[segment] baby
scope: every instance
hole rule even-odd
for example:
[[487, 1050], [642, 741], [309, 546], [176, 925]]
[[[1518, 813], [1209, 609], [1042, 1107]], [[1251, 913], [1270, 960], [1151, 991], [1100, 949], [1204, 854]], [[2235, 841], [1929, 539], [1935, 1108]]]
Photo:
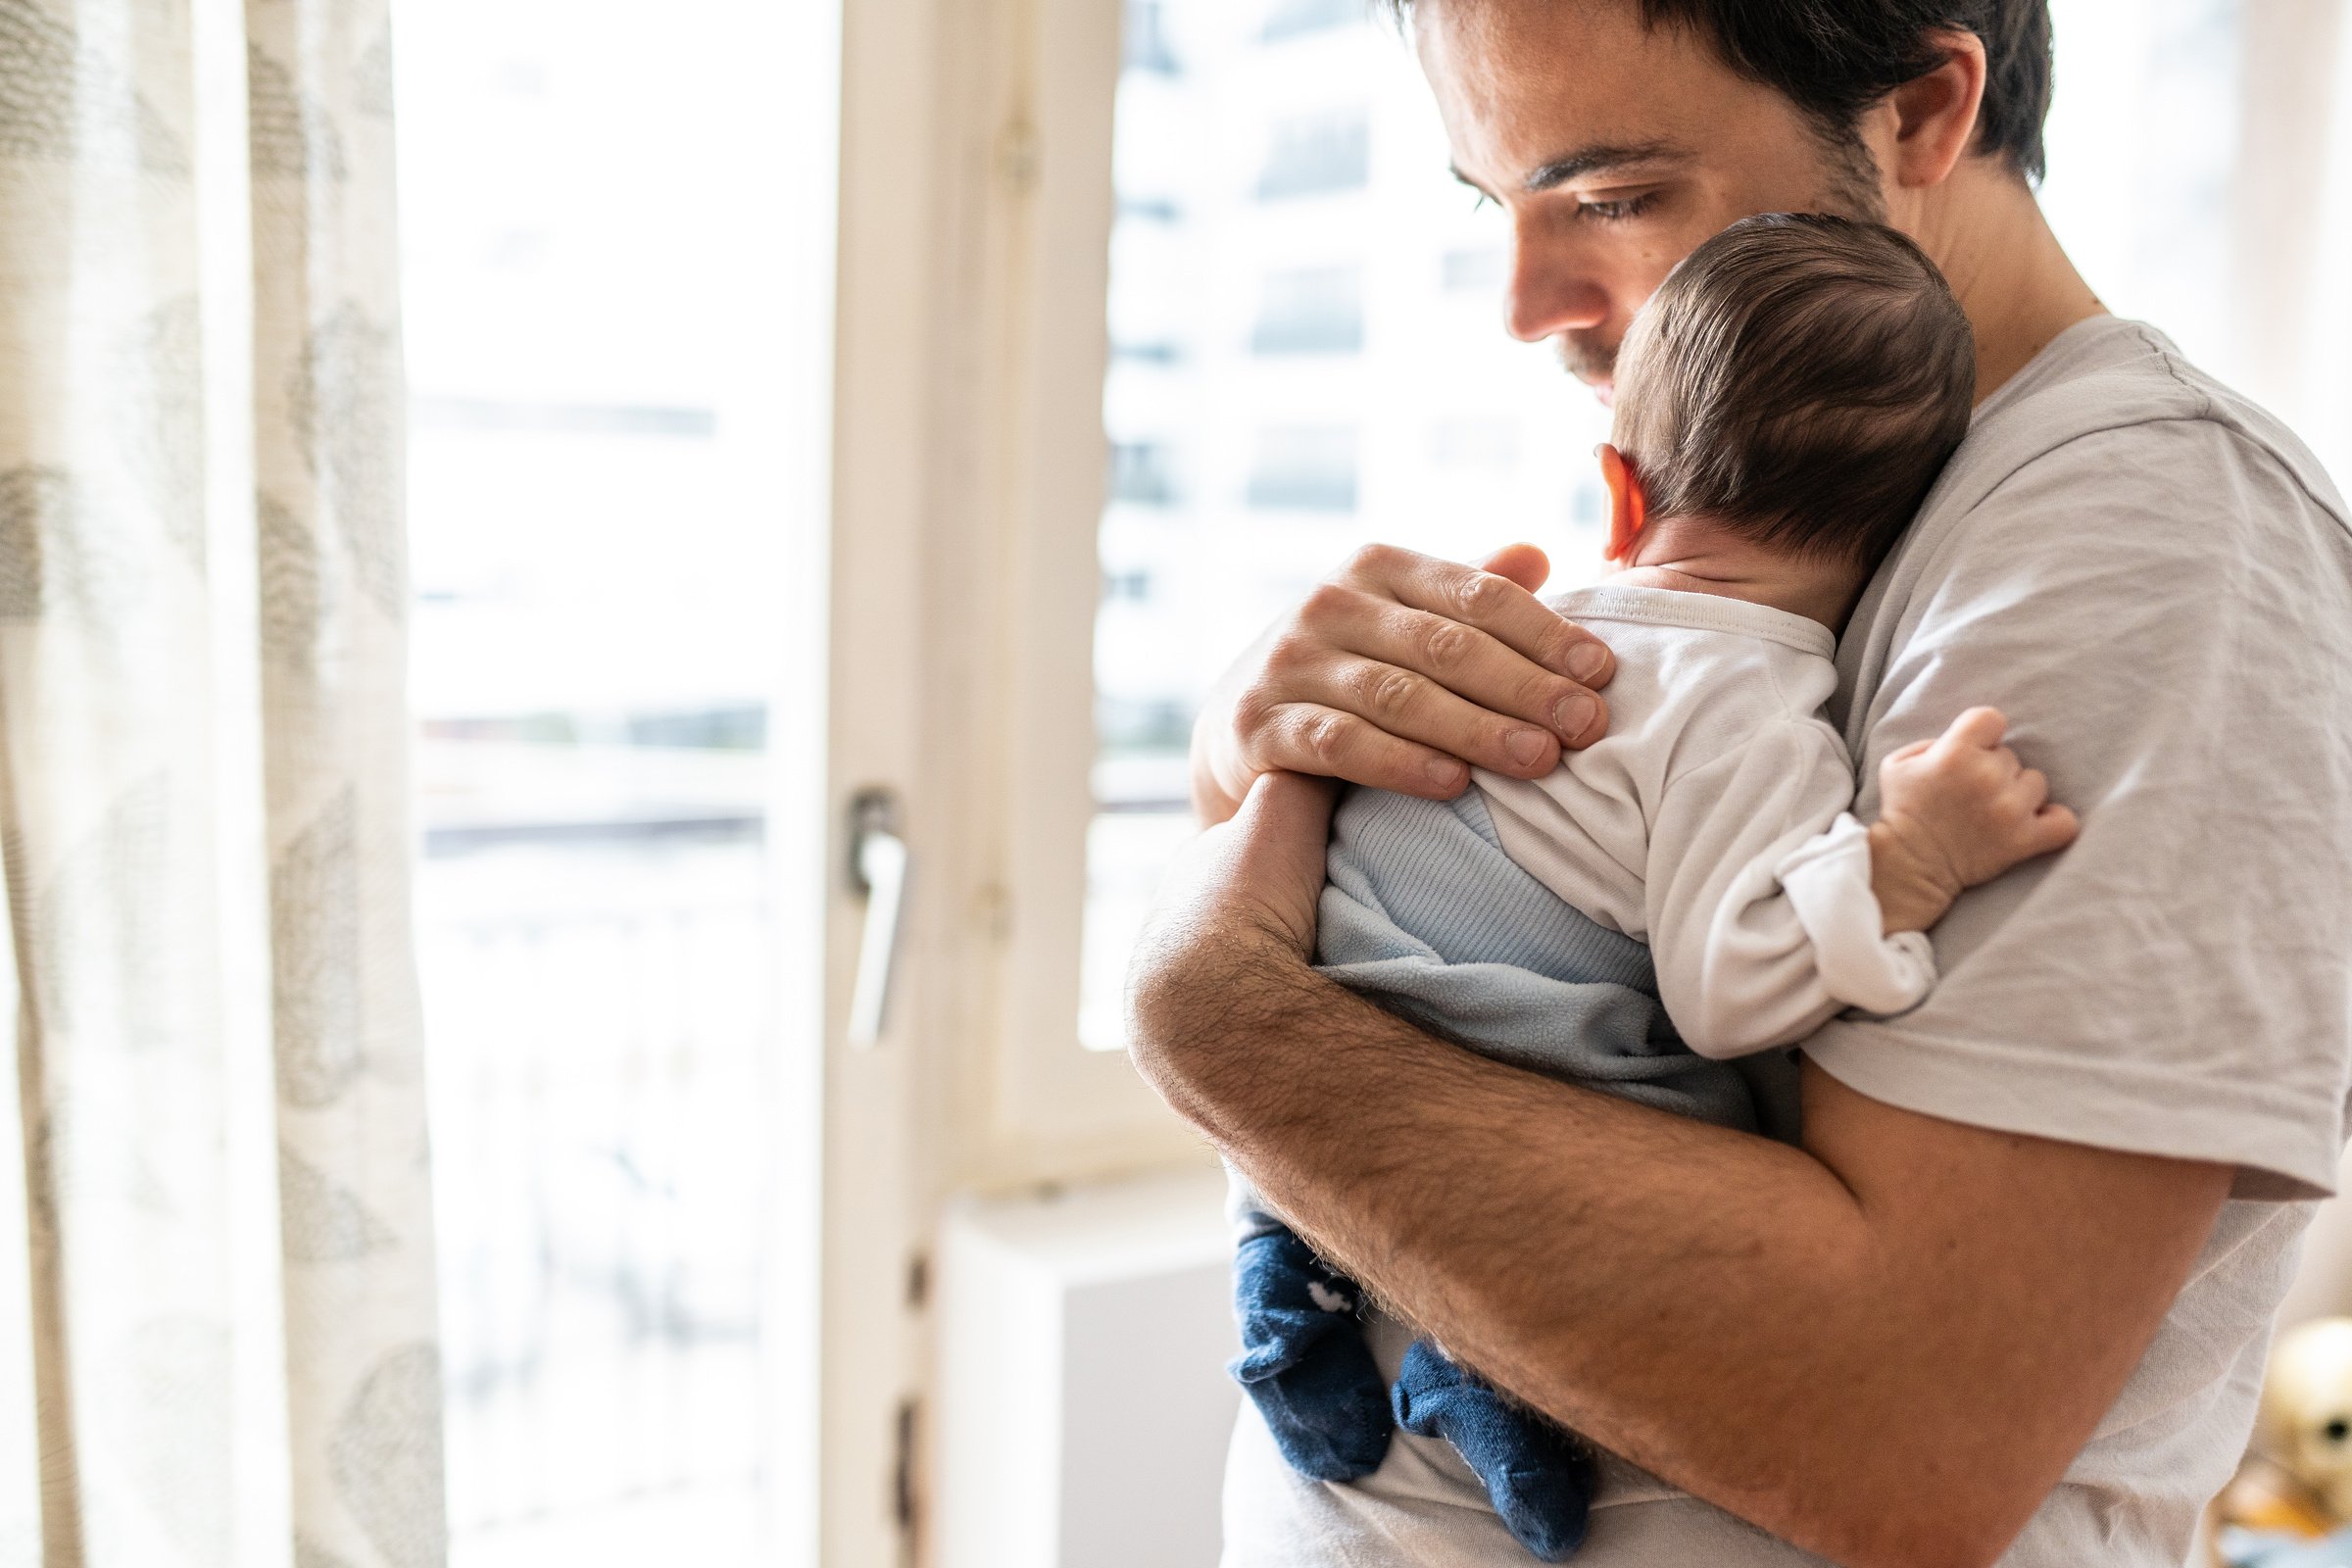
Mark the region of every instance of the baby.
[[[1550, 601], [1616, 652], [1609, 735], [1536, 782], [1477, 772], [1474, 789], [1449, 804], [1356, 790], [1335, 818], [1316, 954], [1324, 972], [1439, 1034], [1494, 1058], [1731, 1127], [1793, 1137], [1793, 1045], [1845, 1008], [1889, 1015], [1918, 1004], [1936, 978], [1927, 932], [1964, 890], [2073, 841], [2076, 821], [2001, 743], [2005, 721], [1988, 708], [1959, 714], [1940, 738], [1886, 760], [1879, 821], [1856, 821], [1851, 758], [1823, 711], [1836, 687], [1835, 634], [1969, 427], [1975, 376], [1971, 326], [1935, 267], [1891, 229], [1829, 218], [1771, 215], [1733, 225], [1675, 269], [1633, 324], [1621, 354], [1613, 443], [1598, 451], [1611, 500], [1606, 582]], [[1573, 1437], [1416, 1342], [1392, 1391], [1365, 1345], [1361, 1295], [1237, 1182], [1237, 1288], [1244, 1350], [1233, 1366], [1289, 1463], [1310, 1478], [1347, 1482], [1380, 1466], [1394, 1427], [1449, 1441], [1480, 1479], [1507, 1529], [1540, 1559], [1561, 1561], [1582, 1542], [1592, 1464]]]

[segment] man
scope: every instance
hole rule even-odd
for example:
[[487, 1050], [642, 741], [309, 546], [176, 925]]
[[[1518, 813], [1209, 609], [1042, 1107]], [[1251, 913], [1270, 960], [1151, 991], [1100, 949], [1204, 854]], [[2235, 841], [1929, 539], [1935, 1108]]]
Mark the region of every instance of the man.
[[[1515, 232], [1510, 329], [1559, 343], [1568, 368], [1606, 394], [1614, 346], [1648, 290], [1702, 237], [1753, 212], [1817, 209], [1885, 219], [1936, 259], [1973, 321], [1981, 364], [1977, 427], [1846, 627], [1837, 711], [1862, 770], [1980, 701], [2010, 714], [2021, 749], [2084, 819], [2076, 847], [1966, 897], [1936, 934], [1941, 985], [1900, 1020], [1835, 1022], [1806, 1047], [1802, 1148], [1735, 1135], [1519, 1073], [1437, 1041], [1321, 980], [1308, 965], [1329, 794], [1309, 773], [1446, 798], [1476, 763], [1527, 778], [1604, 731], [1607, 654], [1534, 600], [1545, 564], [1520, 546], [1472, 570], [1391, 550], [1364, 551], [1242, 662], [1196, 737], [1196, 803], [1213, 823], [1140, 952], [1134, 996], [1138, 1062], [1318, 1248], [1466, 1363], [1630, 1463], [1609, 1465], [1583, 1560], [1590, 1563], [2104, 1564], [2175, 1564], [2246, 1437], [2268, 1328], [2313, 1198], [2332, 1185], [2352, 1054], [2352, 527], [2325, 474], [2276, 422], [2194, 372], [2154, 332], [2105, 317], [2034, 203], [2050, 72], [2044, 0], [1416, 0], [1412, 31], [1463, 178], [1505, 209]], [[1230, 1568], [1524, 1561], [1443, 1454], [1400, 1437], [1378, 1475], [1346, 1489], [1293, 1479], [1245, 1411], [1227, 1487]], [[1374, 1325], [1392, 1357], [1407, 1331]]]

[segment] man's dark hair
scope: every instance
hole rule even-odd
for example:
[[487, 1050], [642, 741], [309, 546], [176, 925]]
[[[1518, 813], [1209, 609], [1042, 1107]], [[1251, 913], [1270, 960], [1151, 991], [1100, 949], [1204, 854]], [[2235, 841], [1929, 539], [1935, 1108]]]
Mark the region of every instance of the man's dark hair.
[[1700, 245], [1675, 268], [1632, 323], [1619, 364], [1614, 440], [1642, 483], [1651, 515], [1707, 517], [1764, 545], [1805, 556], [1874, 565], [1902, 532], [1970, 424], [1976, 370], [1971, 324], [1936, 268], [1911, 240], [1882, 225], [1827, 216], [1774, 214], [1741, 220]]
[[[2004, 156], [2018, 172], [2036, 181], [2045, 171], [2043, 124], [2051, 99], [2053, 70], [2048, 0], [1637, 0], [1645, 26], [1686, 25], [1712, 39], [1722, 59], [1737, 73], [1779, 91], [1800, 107], [1836, 144], [1850, 142], [1860, 113], [1891, 91], [1938, 68], [1945, 56], [1927, 34], [1937, 29], [1973, 32], [1982, 39], [1986, 55], [1986, 80], [1979, 114], [1978, 151]], [[1380, 0], [1399, 17], [1411, 12], [1415, 0]]]

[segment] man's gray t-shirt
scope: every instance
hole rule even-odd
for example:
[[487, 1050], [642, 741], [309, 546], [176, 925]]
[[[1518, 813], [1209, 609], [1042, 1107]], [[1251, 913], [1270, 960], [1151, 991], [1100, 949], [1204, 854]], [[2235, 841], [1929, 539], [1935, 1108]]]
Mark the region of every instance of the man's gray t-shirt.
[[[2084, 819], [2077, 845], [1968, 894], [1933, 934], [1942, 979], [1923, 1005], [1896, 1019], [1835, 1021], [1805, 1048], [1831, 1075], [1875, 1100], [1963, 1123], [2113, 1149], [2233, 1164], [2240, 1174], [2202, 1255], [2128, 1387], [2003, 1562], [2015, 1568], [2179, 1565], [2203, 1503], [2227, 1481], [2250, 1430], [2268, 1334], [2315, 1197], [2332, 1191], [2352, 1086], [2352, 520], [2316, 460], [2272, 416], [2196, 371], [2152, 328], [2103, 316], [2071, 327], [1981, 407], [1971, 433], [1845, 628], [1835, 706], [1864, 781], [1857, 813], [1875, 815], [1878, 761], [1979, 703], [2003, 709], [2021, 754]], [[1451, 1450], [1399, 1433], [1380, 1473], [1350, 1487], [1303, 1482], [1286, 1469], [1246, 1402], [1226, 1482], [1227, 1568], [1497, 1568], [1526, 1562]], [[1581, 1565], [1791, 1565], [1815, 1560], [1634, 1469], [1607, 1462]], [[1405, 1336], [1381, 1322], [1373, 1341], [1392, 1371]]]

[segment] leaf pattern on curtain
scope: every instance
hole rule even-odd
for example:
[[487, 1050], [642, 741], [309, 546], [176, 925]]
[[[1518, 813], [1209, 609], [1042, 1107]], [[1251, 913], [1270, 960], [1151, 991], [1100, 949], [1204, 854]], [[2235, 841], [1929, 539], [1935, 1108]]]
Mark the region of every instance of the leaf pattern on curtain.
[[283, 1246], [288, 1259], [307, 1263], [347, 1261], [399, 1244], [397, 1234], [368, 1211], [359, 1199], [291, 1152], [280, 1149], [280, 1200], [283, 1210]]
[[398, 468], [403, 396], [397, 334], [366, 316], [356, 304], [345, 303], [311, 332], [287, 394], [296, 442], [313, 466], [325, 508], [337, 520], [361, 586], [384, 613], [398, 619], [405, 612], [405, 537], [402, 520], [403, 476]]
[[294, 1544], [294, 1568], [353, 1568], [349, 1561], [306, 1539], [298, 1536]]
[[[198, 211], [221, 191], [192, 174], [200, 86], [188, 0], [0, 0], [0, 854], [18, 1003], [17, 1138], [7, 1139], [8, 1288], [29, 1303], [0, 1344], [0, 1403], [24, 1405], [38, 1476], [0, 1476], [0, 1561], [59, 1568], [204, 1568], [291, 1553], [300, 1568], [435, 1568], [446, 1559], [441, 1406], [418, 1010], [409, 930], [403, 413], [393, 200], [392, 44], [385, 0], [247, 0], [249, 214]], [[199, 239], [250, 217], [252, 339], [210, 338]], [[241, 975], [267, 973], [275, 1103], [247, 1098], [247, 1045], [226, 1032]], [[250, 442], [255, 483], [250, 520], [208, 515], [208, 473], [230, 439]], [[221, 694], [259, 689], [260, 799], [235, 800], [239, 769]], [[229, 1139], [274, 1123], [275, 1209], [253, 1212], [252, 1158]], [[215, 365], [250, 355], [252, 406], [222, 415]], [[282, 1323], [249, 1311], [257, 1266], [282, 1300]], [[223, 920], [243, 885], [267, 918]], [[273, 1237], [258, 1264], [245, 1241]]]
[[257, 543], [262, 649], [265, 660], [290, 668], [299, 675], [315, 675], [312, 660], [316, 649], [329, 644], [330, 632], [327, 617], [338, 602], [327, 592], [312, 535], [288, 507], [266, 494], [257, 497]]
[[147, 896], [154, 871], [173, 864], [167, 813], [172, 783], [160, 773], [136, 784], [114, 802], [85, 837], [70, 846], [54, 874], [25, 900], [22, 984], [34, 1010], [51, 1029], [112, 1042], [131, 1051], [168, 1048], [179, 1033], [166, 1009], [178, 988], [154, 984], [159, 977], [147, 967], [170, 951], [173, 934], [164, 926], [168, 910]]
[[52, 539], [71, 551], [78, 533], [74, 519], [74, 500], [70, 477], [60, 468], [28, 465], [0, 473], [0, 620], [37, 620], [46, 610], [53, 592], [49, 582], [58, 569], [51, 564]]
[[354, 799], [346, 790], [279, 856], [271, 874], [273, 1010], [279, 1096], [286, 1105], [312, 1107], [330, 1104], [348, 1089], [363, 1067], [362, 1000], [360, 985], [357, 843]]
[[447, 1554], [442, 1517], [441, 1367], [438, 1351], [427, 1344], [400, 1348], [384, 1357], [357, 1388], [331, 1438], [332, 1468], [342, 1496], [384, 1560], [395, 1568], [434, 1568]]
[[[73, 614], [96, 625], [136, 611], [154, 571], [154, 563], [141, 561], [122, 538], [122, 519], [88, 504], [85, 487], [66, 468], [36, 464], [0, 472], [0, 544], [8, 549], [10, 564], [0, 567], [0, 620], [38, 620], [46, 613]], [[113, 650], [92, 649], [94, 657], [109, 657]]]
[[256, 279], [254, 368], [262, 668], [287, 1333], [297, 1373], [288, 1378], [295, 1537], [306, 1558], [366, 1568], [432, 1568], [446, 1558], [440, 1379], [433, 1298], [419, 1011], [410, 946], [406, 715], [405, 393], [398, 329], [392, 126], [377, 94], [392, 71], [386, 0], [247, 0], [248, 87]]
[[190, 171], [186, 134], [171, 125], [133, 85], [119, 64], [82, 45], [74, 24], [49, 7], [26, 0], [0, 0], [0, 157], [36, 158], [74, 162], [123, 160], [157, 173], [185, 176]]
[[341, 138], [325, 112], [302, 95], [290, 71], [254, 44], [249, 44], [248, 76], [251, 170], [255, 177], [342, 180], [348, 173]]

